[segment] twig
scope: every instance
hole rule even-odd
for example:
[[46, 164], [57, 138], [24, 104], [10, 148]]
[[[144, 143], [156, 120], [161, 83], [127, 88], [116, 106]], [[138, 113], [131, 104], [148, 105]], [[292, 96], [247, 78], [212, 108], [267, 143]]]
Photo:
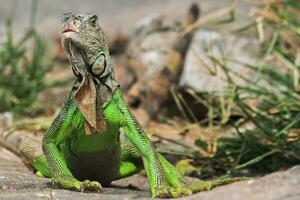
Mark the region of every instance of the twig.
[[171, 93], [174, 100], [177, 106], [177, 107], [183, 116], [186, 121], [188, 121], [188, 118], [185, 111], [184, 110], [184, 109], [180, 101], [180, 100], [177, 95], [173, 86], [172, 88], [170, 88]]
[[199, 19], [199, 20], [192, 24], [186, 27], [183, 31], [181, 35], [181, 37], [183, 37], [187, 34], [193, 31], [200, 26], [213, 20], [214, 19], [219, 18], [233, 11], [236, 6], [238, 1], [236, 0], [232, 0], [232, 1], [228, 6], [211, 13], [210, 13], [203, 17]]
[[188, 145], [182, 142], [180, 142], [176, 140], [168, 138], [161, 136], [161, 134], [153, 132], [151, 132], [152, 135], [162, 140], [164, 140], [170, 142], [174, 144], [176, 144], [185, 148], [190, 149], [192, 148]]

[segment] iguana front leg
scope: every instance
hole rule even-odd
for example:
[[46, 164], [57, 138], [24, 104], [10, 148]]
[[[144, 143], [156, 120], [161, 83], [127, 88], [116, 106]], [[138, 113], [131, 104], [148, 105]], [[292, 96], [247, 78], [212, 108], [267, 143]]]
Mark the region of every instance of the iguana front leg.
[[59, 150], [59, 144], [66, 140], [71, 134], [73, 129], [72, 122], [77, 120], [73, 118], [78, 118], [78, 108], [76, 107], [75, 100], [70, 96], [65, 102], [60, 112], [53, 122], [51, 126], [43, 138], [42, 146], [44, 154], [46, 158], [50, 173], [52, 177], [52, 181], [57, 184], [61, 187], [67, 189], [74, 189], [80, 191], [85, 190], [89, 190], [100, 191], [101, 187], [100, 183], [94, 181], [90, 181], [86, 180], [82, 182], [78, 181], [72, 174], [70, 170], [69, 170], [65, 161]]
[[[156, 150], [154, 146], [149, 139], [142, 129], [140, 125], [133, 115], [129, 110], [125, 104], [122, 96], [120, 90], [115, 91], [115, 96], [114, 98], [122, 115], [122, 126], [127, 136], [132, 143], [140, 154], [142, 158], [144, 165], [150, 184], [152, 195], [154, 197], [171, 197], [185, 195], [192, 193], [188, 189], [186, 190], [184, 189], [180, 190], [181, 183], [180, 181], [180, 177], [174, 174], [176, 169], [170, 168], [171, 164], [164, 160], [160, 154]], [[174, 192], [179, 192], [175, 196]], [[164, 173], [167, 169], [168, 174]], [[171, 175], [173, 177], [167, 177]]]

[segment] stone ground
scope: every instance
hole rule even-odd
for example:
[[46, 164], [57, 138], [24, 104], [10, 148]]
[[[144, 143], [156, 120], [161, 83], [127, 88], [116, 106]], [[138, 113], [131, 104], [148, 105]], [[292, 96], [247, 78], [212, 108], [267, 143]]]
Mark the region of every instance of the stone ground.
[[[48, 183], [48, 179], [35, 177], [32, 173], [22, 162], [17, 156], [2, 148], [0, 148], [0, 199], [3, 200], [13, 199], [18, 200], [41, 200], [45, 199], [56, 200], [62, 199], [66, 200], [70, 199], [74, 200], [85, 199], [93, 200], [116, 199], [122, 199], [126, 200], [135, 199], [151, 199], [147, 179], [142, 175], [137, 175], [114, 182], [112, 187], [104, 188], [102, 193], [82, 193], [55, 188], [55, 189]], [[187, 197], [181, 198], [179, 199], [194, 200], [220, 200], [218, 199], [228, 200], [296, 200], [300, 199], [300, 166], [296, 166], [288, 170], [270, 174], [260, 178], [243, 181], [238, 182], [224, 186], [221, 186], [210, 191], [200, 193]]]

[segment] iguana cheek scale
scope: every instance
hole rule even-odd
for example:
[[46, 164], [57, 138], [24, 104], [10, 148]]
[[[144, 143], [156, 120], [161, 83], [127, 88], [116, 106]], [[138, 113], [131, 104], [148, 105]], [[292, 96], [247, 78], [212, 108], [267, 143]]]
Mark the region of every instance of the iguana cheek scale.
[[[71, 63], [76, 80], [59, 113], [44, 136], [42, 143], [43, 154], [32, 159], [31, 163], [41, 175], [51, 177], [53, 182], [63, 188], [81, 191], [86, 190], [99, 191], [101, 187], [109, 185], [112, 181], [138, 173], [141, 169], [145, 169], [148, 177], [153, 197], [176, 197], [210, 189], [215, 186], [234, 181], [228, 179], [204, 182], [187, 183], [185, 179], [179, 175], [173, 166], [159, 154], [154, 146], [150, 141], [138, 122], [124, 102], [118, 81], [115, 79], [112, 62], [109, 53], [107, 41], [102, 30], [97, 23], [97, 16], [89, 14], [78, 14], [66, 13], [62, 18], [65, 28], [62, 34], [62, 44]], [[132, 145], [122, 145], [119, 140], [120, 128], [123, 128], [126, 135], [130, 141]], [[28, 154], [28, 148], [22, 148], [22, 144], [20, 150]]]

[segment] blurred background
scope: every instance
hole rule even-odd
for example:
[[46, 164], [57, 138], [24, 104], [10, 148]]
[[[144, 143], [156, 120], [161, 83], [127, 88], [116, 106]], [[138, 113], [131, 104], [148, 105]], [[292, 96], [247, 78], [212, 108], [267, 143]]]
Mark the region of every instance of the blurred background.
[[300, 163], [300, 95], [300, 5], [298, 0], [263, 0], [259, 1], [213, 0], [142, 0], [130, 0], [50, 1], [42, 0], [38, 1], [24, 0], [20, 1], [0, 0], [0, 113], [0, 125], [1, 145], [17, 154], [14, 148], [21, 137], [29, 136], [41, 138], [59, 109], [72, 84], [74, 77], [69, 63], [60, 44], [61, 14], [68, 12], [82, 13], [87, 12], [97, 14], [108, 39], [117, 77], [120, 82], [127, 103], [159, 149], [173, 162], [181, 173], [204, 179], [220, 176], [256, 176], [288, 168]]
[[[40, 0], [37, 6], [38, 11], [36, 21], [38, 24], [37, 29], [42, 31], [47, 30], [45, 33], [48, 37], [54, 36], [58, 34], [61, 26], [60, 21], [60, 17], [63, 13], [70, 12], [83, 13], [88, 12], [97, 14], [103, 27], [108, 37], [112, 37], [120, 32], [129, 33], [136, 22], [140, 19], [148, 15], [156, 13], [160, 14], [164, 14], [172, 19], [181, 19], [184, 15], [192, 2], [201, 2], [201, 7], [203, 12], [206, 13], [215, 9], [223, 7], [231, 1], [229, 0], [196, 1], [190, 0], [181, 1], [179, 0], [167, 0], [163, 1], [155, 0], [145, 0], [141, 1], [137, 0], [115, 0], [108, 2], [104, 0], [90, 0], [88, 3], [80, 0], [68, 1], [52, 1]], [[31, 0], [12, 1], [8, 0], [1, 0], [0, 11], [0, 22], [2, 29], [7, 17], [12, 14], [14, 15], [14, 30], [16, 30], [15, 36], [21, 31], [26, 30], [31, 13]], [[248, 6], [244, 4], [239, 6], [239, 21], [249, 17], [245, 11]]]

